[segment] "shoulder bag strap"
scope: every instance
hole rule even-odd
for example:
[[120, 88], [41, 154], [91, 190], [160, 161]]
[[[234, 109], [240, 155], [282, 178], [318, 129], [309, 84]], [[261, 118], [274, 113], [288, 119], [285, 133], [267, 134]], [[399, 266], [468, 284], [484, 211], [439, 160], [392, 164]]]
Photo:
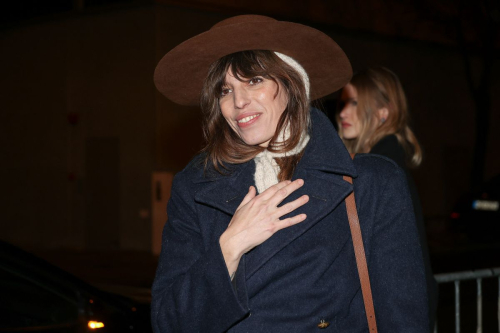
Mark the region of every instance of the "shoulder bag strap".
[[[354, 249], [359, 277], [361, 285], [365, 309], [369, 330], [370, 333], [376, 333], [377, 331], [376, 321], [374, 308], [371, 289], [366, 259], [360, 226], [355, 201], [354, 192], [352, 192], [345, 200]], [[344, 175], [343, 178], [351, 184], [353, 184], [351, 176]]]

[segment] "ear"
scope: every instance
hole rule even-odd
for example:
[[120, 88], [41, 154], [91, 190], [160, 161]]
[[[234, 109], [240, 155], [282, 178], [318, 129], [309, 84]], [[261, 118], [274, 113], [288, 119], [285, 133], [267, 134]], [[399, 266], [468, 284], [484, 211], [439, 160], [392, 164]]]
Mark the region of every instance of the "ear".
[[382, 107], [384, 108], [380, 108], [377, 112], [378, 119], [380, 120], [384, 119], [384, 121], [388, 118], [389, 114], [389, 111], [387, 107]]

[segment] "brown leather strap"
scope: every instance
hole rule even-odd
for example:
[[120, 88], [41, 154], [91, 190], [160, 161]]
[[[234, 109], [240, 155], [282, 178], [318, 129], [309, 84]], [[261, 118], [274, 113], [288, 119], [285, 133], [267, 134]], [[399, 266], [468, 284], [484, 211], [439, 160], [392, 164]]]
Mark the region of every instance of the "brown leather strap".
[[[345, 199], [348, 218], [352, 237], [358, 272], [360, 280], [368, 325], [370, 333], [376, 333], [377, 331], [376, 321], [374, 308], [371, 289], [366, 259], [360, 226], [355, 202], [354, 191]], [[344, 175], [343, 179], [352, 184], [352, 179], [350, 176]]]

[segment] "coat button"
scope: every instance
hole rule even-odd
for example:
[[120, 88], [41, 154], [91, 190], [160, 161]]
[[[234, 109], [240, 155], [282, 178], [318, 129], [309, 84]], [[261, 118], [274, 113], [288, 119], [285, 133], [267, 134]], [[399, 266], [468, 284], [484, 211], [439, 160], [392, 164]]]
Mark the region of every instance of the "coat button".
[[318, 328], [323, 329], [327, 328], [330, 324], [331, 323], [324, 321], [326, 320], [321, 320], [319, 324], [318, 325], [317, 324]]

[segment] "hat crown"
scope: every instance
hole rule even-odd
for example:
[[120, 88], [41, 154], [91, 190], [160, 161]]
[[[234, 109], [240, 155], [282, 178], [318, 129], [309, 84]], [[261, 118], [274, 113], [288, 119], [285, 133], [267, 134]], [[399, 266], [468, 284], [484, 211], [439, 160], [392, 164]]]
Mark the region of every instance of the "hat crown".
[[239, 16], [232, 17], [219, 22], [213, 26], [210, 30], [222, 27], [236, 24], [256, 22], [269, 22], [278, 21], [270, 17], [259, 15], [237, 15]]

